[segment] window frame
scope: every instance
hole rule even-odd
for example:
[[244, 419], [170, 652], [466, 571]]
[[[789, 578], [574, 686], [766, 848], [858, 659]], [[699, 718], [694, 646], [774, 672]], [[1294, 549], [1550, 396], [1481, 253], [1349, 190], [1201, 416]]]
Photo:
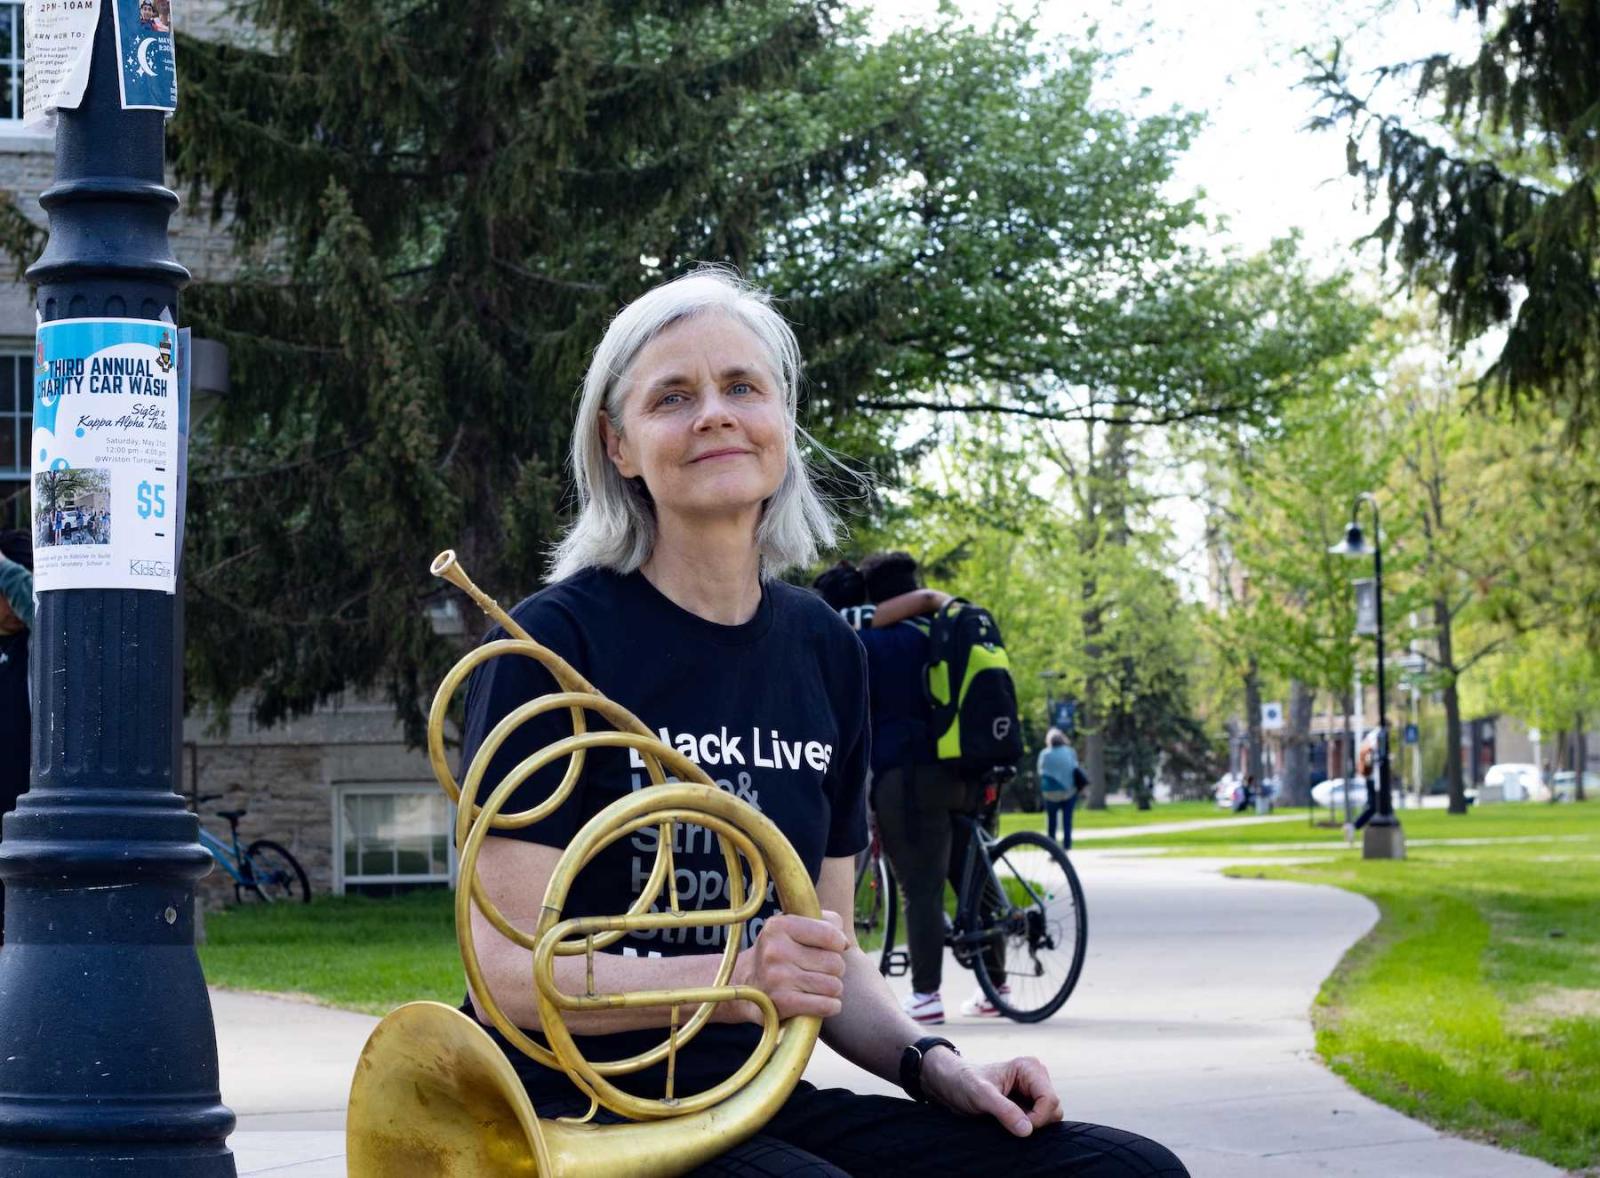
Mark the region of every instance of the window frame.
[[[32, 350], [31, 344], [0, 339], [0, 360], [10, 358], [16, 361], [13, 370], [16, 398], [11, 410], [0, 407], [0, 417], [11, 421], [15, 428], [14, 448], [12, 454], [0, 454], [0, 484], [27, 483], [31, 476], [31, 462], [27, 461], [31, 445], [33, 410], [33, 390], [26, 376], [31, 372]], [[20, 465], [12, 466], [13, 461], [19, 461]]]
[[[443, 885], [454, 890], [458, 876], [458, 864], [453, 834], [455, 807], [443, 798], [437, 784], [411, 781], [335, 783], [331, 791], [333, 840], [331, 857], [333, 869], [333, 892], [337, 895], [347, 894], [347, 889], [391, 885], [436, 886]], [[346, 835], [345, 798], [361, 796], [409, 796], [414, 795], [438, 795], [445, 804], [446, 823], [445, 836], [447, 870], [445, 875], [410, 873], [387, 875], [348, 874], [345, 869]]]
[[24, 107], [23, 88], [22, 82], [26, 56], [25, 29], [25, 0], [0, 0], [0, 7], [12, 8], [11, 37], [10, 46], [0, 46], [0, 63], [9, 66], [11, 73], [10, 93], [8, 111], [15, 110], [14, 114], [0, 112], [0, 131], [14, 132], [22, 128]]

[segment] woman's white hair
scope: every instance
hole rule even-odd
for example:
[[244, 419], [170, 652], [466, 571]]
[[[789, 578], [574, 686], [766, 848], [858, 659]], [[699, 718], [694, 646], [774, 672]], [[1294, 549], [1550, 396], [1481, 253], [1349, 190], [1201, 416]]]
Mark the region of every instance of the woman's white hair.
[[569, 459], [579, 501], [579, 515], [554, 550], [548, 580], [557, 581], [592, 566], [629, 574], [647, 561], [656, 540], [655, 510], [642, 479], [624, 479], [608, 456], [601, 429], [602, 411], [620, 435], [627, 375], [641, 350], [673, 323], [713, 312], [731, 317], [752, 332], [760, 342], [782, 392], [787, 425], [786, 466], [781, 485], [765, 503], [757, 534], [762, 576], [772, 576], [786, 568], [814, 564], [820, 549], [834, 545], [838, 523], [817, 491], [798, 445], [803, 432], [796, 421], [801, 362], [797, 340], [787, 322], [771, 305], [770, 294], [741, 280], [731, 269], [706, 266], [654, 288], [626, 307], [614, 318], [593, 355], [582, 386]]

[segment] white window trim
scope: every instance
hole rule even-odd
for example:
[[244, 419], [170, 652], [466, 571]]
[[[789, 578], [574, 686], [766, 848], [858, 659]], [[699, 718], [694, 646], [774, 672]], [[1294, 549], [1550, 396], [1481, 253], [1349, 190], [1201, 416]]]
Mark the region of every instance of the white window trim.
[[369, 782], [335, 783], [330, 791], [333, 835], [333, 894], [345, 895], [347, 885], [403, 884], [412, 883], [436, 884], [445, 883], [454, 890], [458, 876], [458, 861], [453, 836], [455, 808], [452, 804], [447, 809], [449, 825], [446, 840], [448, 877], [429, 874], [415, 874], [372, 876], [347, 876], [344, 866], [345, 856], [344, 801], [345, 797], [366, 795], [393, 796], [399, 794], [435, 794], [439, 789], [437, 783], [403, 782]]
[[[0, 357], [15, 357], [22, 362], [18, 367], [19, 374], [30, 371], [33, 359], [33, 350], [31, 341], [0, 339]], [[18, 456], [23, 459], [30, 457], [31, 445], [32, 389], [31, 382], [24, 376], [17, 380], [18, 405], [27, 403], [30, 428], [26, 434], [19, 434]], [[31, 477], [31, 466], [26, 464], [15, 468], [9, 466], [12, 455], [0, 455], [0, 481], [7, 483], [27, 483]], [[23, 419], [17, 410], [10, 411], [0, 410], [0, 416], [19, 422]]]

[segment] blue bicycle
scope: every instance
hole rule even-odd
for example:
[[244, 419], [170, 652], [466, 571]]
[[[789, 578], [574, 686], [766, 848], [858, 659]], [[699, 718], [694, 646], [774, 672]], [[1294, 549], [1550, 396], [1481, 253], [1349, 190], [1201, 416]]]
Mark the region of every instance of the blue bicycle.
[[[295, 901], [310, 903], [311, 894], [307, 875], [302, 866], [286, 848], [273, 840], [259, 839], [243, 848], [239, 843], [238, 821], [248, 813], [244, 810], [216, 811], [218, 816], [228, 821], [231, 834], [231, 848], [203, 829], [199, 830], [199, 839], [221, 868], [232, 878], [237, 902], [252, 898], [266, 902]], [[196, 804], [219, 799], [222, 795], [201, 795], [194, 800]]]

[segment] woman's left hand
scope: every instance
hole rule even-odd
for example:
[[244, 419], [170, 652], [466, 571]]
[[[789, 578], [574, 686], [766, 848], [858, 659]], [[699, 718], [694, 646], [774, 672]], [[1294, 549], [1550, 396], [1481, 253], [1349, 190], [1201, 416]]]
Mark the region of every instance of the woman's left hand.
[[998, 1063], [971, 1064], [947, 1050], [937, 1049], [927, 1054], [922, 1075], [923, 1091], [930, 1099], [957, 1112], [975, 1116], [991, 1115], [1013, 1134], [1022, 1138], [1043, 1126], [1063, 1119], [1062, 1105], [1044, 1065], [1033, 1057], [1022, 1057]]

